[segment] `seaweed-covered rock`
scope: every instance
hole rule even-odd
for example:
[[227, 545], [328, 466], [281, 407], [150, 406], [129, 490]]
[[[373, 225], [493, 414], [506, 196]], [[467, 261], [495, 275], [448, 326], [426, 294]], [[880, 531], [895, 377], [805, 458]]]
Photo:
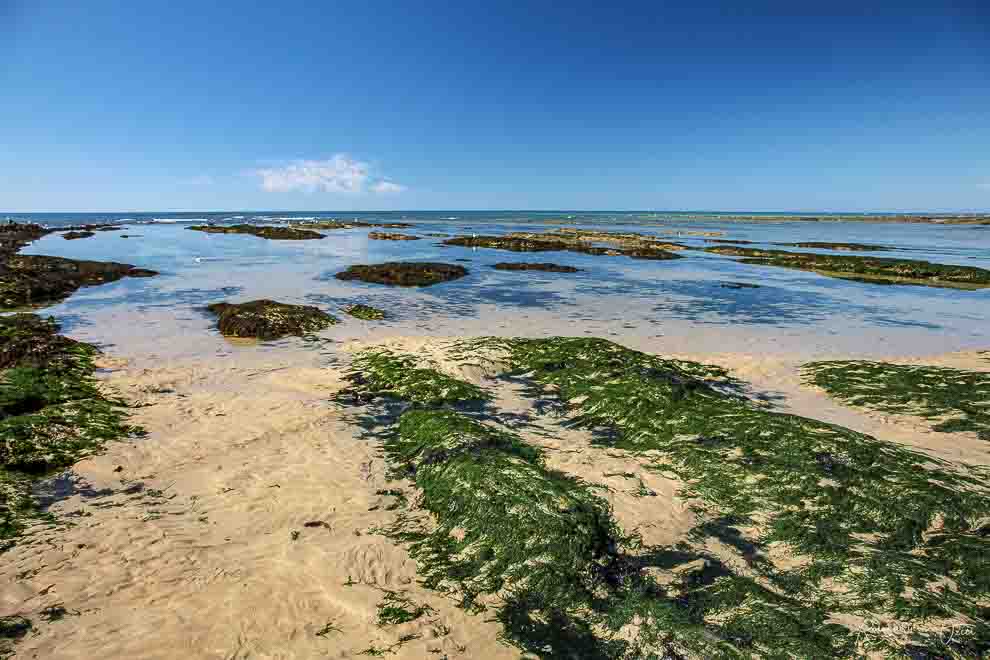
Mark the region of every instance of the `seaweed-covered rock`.
[[319, 331], [338, 322], [336, 318], [313, 306], [294, 305], [264, 299], [236, 304], [222, 302], [209, 305], [207, 309], [218, 316], [218, 328], [224, 336], [270, 340], [292, 335], [299, 336]]
[[158, 274], [154, 271], [136, 268], [132, 265], [112, 262], [101, 262], [35, 255], [12, 255], [0, 264], [0, 308], [16, 308], [37, 305], [49, 304], [63, 300], [80, 288], [112, 282], [125, 277], [150, 277]]
[[374, 240], [408, 241], [419, 240], [422, 237], [405, 234], [373, 231], [368, 234], [368, 238]]
[[62, 234], [62, 238], [66, 240], [75, 240], [92, 237], [96, 234], [92, 231], [87, 231], [69, 231]]
[[362, 304], [353, 304], [345, 307], [344, 312], [356, 318], [363, 320], [381, 320], [385, 318], [387, 314], [383, 310], [370, 306]]
[[400, 286], [428, 286], [458, 279], [467, 275], [469, 270], [461, 266], [450, 264], [426, 262], [390, 262], [382, 264], [366, 265], [354, 265], [334, 276], [338, 279], [347, 281], [356, 280], [372, 283]]
[[824, 242], [799, 242], [797, 243], [785, 243], [779, 244], [785, 246], [812, 249], [824, 249], [838, 251], [889, 251], [895, 249], [887, 246], [872, 244]]
[[325, 235], [310, 230], [283, 226], [264, 226], [243, 224], [235, 225], [194, 225], [186, 229], [208, 233], [229, 234], [246, 234], [272, 240], [316, 240], [325, 238]]
[[748, 264], [775, 266], [810, 271], [827, 276], [869, 283], [920, 285], [948, 288], [975, 289], [990, 287], [990, 270], [976, 267], [938, 264], [925, 261], [874, 257], [796, 252], [760, 249], [732, 246], [705, 247], [705, 251], [718, 254], [744, 257], [741, 262]]
[[[607, 232], [588, 232], [580, 233], [572, 232], [556, 232], [540, 233], [520, 232], [498, 236], [460, 236], [445, 240], [441, 245], [466, 247], [500, 249], [518, 252], [568, 251], [597, 256], [625, 256], [633, 258], [663, 260], [680, 258], [676, 255], [667, 249], [685, 249], [678, 244], [663, 242], [638, 235], [614, 235]], [[603, 242], [610, 244], [606, 248], [592, 243]]]
[[549, 263], [504, 262], [500, 262], [493, 265], [492, 267], [498, 270], [511, 271], [542, 271], [547, 272], [570, 273], [579, 272], [581, 269], [571, 266]]
[[81, 458], [97, 451], [108, 441], [124, 437], [141, 431], [127, 425], [121, 402], [106, 395], [93, 377], [95, 369], [93, 358], [98, 352], [94, 347], [59, 335], [56, 322], [29, 314], [0, 317], [0, 553], [38, 512], [31, 490], [34, 477], [69, 466]]

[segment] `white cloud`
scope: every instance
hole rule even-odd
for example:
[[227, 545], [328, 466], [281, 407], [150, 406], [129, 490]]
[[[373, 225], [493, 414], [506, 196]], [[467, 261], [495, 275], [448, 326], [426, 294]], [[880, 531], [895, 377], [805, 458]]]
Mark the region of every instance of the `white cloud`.
[[983, 183], [978, 183], [977, 186], [978, 187], [983, 189], [990, 190], [990, 182], [985, 182]]
[[326, 160], [296, 160], [284, 166], [254, 170], [254, 174], [261, 178], [261, 188], [268, 192], [323, 192], [356, 194], [369, 192], [377, 194], [397, 193], [406, 189], [401, 185], [374, 175], [370, 164], [353, 159], [343, 153]]
[[372, 185], [371, 190], [376, 193], [381, 194], [400, 193], [406, 190], [406, 187], [388, 180], [382, 180]]

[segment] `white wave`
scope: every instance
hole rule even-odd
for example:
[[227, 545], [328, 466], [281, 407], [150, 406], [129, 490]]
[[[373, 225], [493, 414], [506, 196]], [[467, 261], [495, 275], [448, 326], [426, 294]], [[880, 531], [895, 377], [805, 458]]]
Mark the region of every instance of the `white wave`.
[[206, 218], [153, 218], [150, 222], [159, 223], [174, 223], [197, 222], [206, 222], [210, 221]]

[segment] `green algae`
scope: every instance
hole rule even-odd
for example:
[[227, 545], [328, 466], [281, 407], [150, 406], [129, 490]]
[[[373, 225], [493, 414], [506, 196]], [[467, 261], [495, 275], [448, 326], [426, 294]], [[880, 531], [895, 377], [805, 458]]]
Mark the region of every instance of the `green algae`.
[[287, 336], [301, 336], [320, 331], [339, 322], [337, 318], [313, 306], [294, 305], [263, 299], [241, 303], [216, 303], [209, 305], [207, 309], [218, 317], [217, 322], [218, 328], [224, 336], [270, 340], [281, 338]]
[[398, 625], [417, 620], [423, 616], [435, 613], [434, 609], [428, 605], [417, 604], [403, 592], [388, 590], [383, 590], [384, 595], [381, 601], [376, 606], [378, 626]]
[[518, 233], [501, 236], [460, 236], [444, 240], [442, 245], [465, 247], [498, 249], [519, 252], [567, 251], [598, 256], [625, 256], [638, 259], [667, 260], [679, 259], [680, 255], [671, 252], [666, 248], [683, 249], [679, 245], [638, 240], [618, 239], [606, 242], [616, 242], [624, 247], [605, 247], [593, 245], [591, 240], [555, 233]]
[[850, 360], [815, 362], [804, 365], [803, 369], [807, 382], [822, 388], [831, 396], [849, 405], [889, 413], [918, 416], [938, 422], [932, 429], [941, 432], [953, 432], [966, 431], [976, 433], [982, 440], [990, 440], [990, 373], [920, 365], [904, 365], [879, 362]]
[[[403, 412], [382, 438], [389, 465], [413, 481], [419, 493], [416, 505], [430, 513], [434, 524], [425, 528], [403, 514], [386, 533], [407, 544], [418, 565], [423, 585], [449, 594], [474, 613], [493, 607], [505, 641], [543, 658], [679, 658], [684, 650], [714, 658], [740, 657], [738, 653], [765, 651], [768, 657], [829, 657], [848, 654], [852, 643], [844, 628], [828, 622], [825, 609], [805, 604], [799, 595], [778, 593], [748, 576], [736, 575], [713, 558], [678, 548], [646, 549], [620, 531], [607, 503], [579, 479], [547, 468], [540, 449], [522, 441], [517, 435], [450, 407], [430, 407], [420, 404]], [[411, 356], [390, 356], [390, 392], [416, 392], [422, 369]], [[673, 585], [661, 586], [644, 569], [697, 559], [705, 562], [698, 571], [686, 571]], [[372, 352], [360, 355], [351, 376], [358, 388], [373, 383], [378, 368], [359, 361], [372, 354], [374, 363], [383, 359]], [[722, 370], [679, 362], [678, 379], [696, 375], [726, 381]], [[444, 403], [459, 407], [474, 400], [470, 384], [461, 382], [462, 396], [443, 397]], [[435, 372], [433, 379], [446, 380], [451, 377]], [[635, 635], [621, 634], [633, 626]]]
[[368, 234], [368, 238], [372, 240], [410, 241], [415, 240], [419, 240], [423, 237], [399, 233], [381, 232], [373, 231]]
[[451, 377], [435, 369], [420, 367], [420, 361], [412, 356], [396, 353], [387, 349], [374, 349], [360, 352], [355, 358], [348, 376], [354, 387], [344, 394], [359, 394], [363, 397], [385, 396], [424, 406], [436, 406], [444, 404], [487, 401], [491, 395], [478, 386]]
[[353, 304], [345, 307], [344, 312], [356, 318], [363, 320], [380, 320], [385, 319], [387, 315], [385, 311], [374, 307], [362, 304]]
[[794, 252], [730, 246], [705, 247], [706, 252], [724, 255], [744, 257], [741, 263], [782, 267], [814, 272], [826, 276], [868, 283], [918, 285], [947, 288], [974, 289], [990, 287], [990, 271], [976, 267], [939, 264], [917, 260]]
[[874, 244], [851, 243], [835, 242], [800, 242], [796, 243], [787, 243], [781, 244], [789, 247], [793, 247], [815, 249], [824, 249], [838, 251], [889, 251], [895, 249], [891, 247]]
[[[499, 352], [513, 374], [524, 375], [541, 394], [549, 390], [570, 408], [569, 422], [598, 432], [602, 443], [635, 453], [660, 452], [657, 468], [674, 474], [687, 484], [681, 495], [698, 501], [698, 539], [713, 529], [748, 550], [749, 564], [760, 580], [728, 572], [703, 589], [686, 593], [691, 612], [701, 608], [710, 631], [713, 619], [721, 622], [721, 647], [775, 658], [788, 648], [801, 657], [827, 657], [853, 655], [850, 639], [897, 654], [912, 645], [930, 648], [929, 629], [954, 628], [958, 657], [972, 657], [990, 647], [986, 602], [990, 592], [990, 502], [984, 474], [845, 429], [809, 419], [766, 411], [715, 386], [722, 373], [717, 368], [665, 359], [633, 351], [604, 340], [555, 338], [539, 340], [482, 340], [463, 345], [464, 352], [476, 355], [485, 348]], [[913, 627], [907, 641], [824, 622], [838, 614], [869, 620], [893, 617]], [[778, 567], [763, 554], [771, 544], [781, 544], [802, 560], [797, 568]], [[817, 640], [797, 653], [798, 636], [804, 637], [816, 630]], [[747, 539], [739, 529], [754, 528]]]
[[141, 433], [140, 429], [127, 424], [123, 401], [106, 395], [94, 377], [96, 348], [62, 337], [55, 322], [32, 315], [20, 314], [0, 318], [0, 406], [0, 543], [7, 548], [32, 520], [40, 517], [31, 494], [33, 479], [70, 466], [82, 458], [97, 452], [109, 441]]
[[196, 225], [187, 227], [187, 229], [206, 233], [227, 234], [245, 234], [271, 240], [316, 240], [327, 238], [318, 232], [294, 227], [239, 224], [235, 225]]
[[535, 271], [565, 273], [573, 273], [580, 272], [581, 269], [571, 266], [549, 263], [515, 262], [501, 262], [493, 265], [492, 268], [504, 271]]

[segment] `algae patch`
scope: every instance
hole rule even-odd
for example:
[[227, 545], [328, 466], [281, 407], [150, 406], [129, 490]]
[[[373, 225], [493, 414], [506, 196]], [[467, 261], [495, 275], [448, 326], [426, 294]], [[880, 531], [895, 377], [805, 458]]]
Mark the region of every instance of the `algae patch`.
[[356, 280], [372, 283], [400, 286], [428, 286], [461, 278], [468, 274], [468, 270], [461, 266], [452, 264], [425, 262], [388, 262], [383, 264], [367, 265], [353, 265], [335, 275], [337, 279], [348, 281]]
[[344, 307], [344, 312], [353, 317], [363, 320], [380, 320], [385, 319], [387, 315], [385, 311], [368, 305], [360, 304], [354, 304]]
[[245, 234], [272, 240], [313, 240], [324, 239], [325, 235], [318, 232], [294, 227], [239, 224], [235, 225], [193, 225], [186, 229], [207, 233], [226, 234]]
[[938, 422], [932, 428], [940, 432], [971, 431], [984, 440], [990, 440], [990, 373], [920, 365], [905, 365], [867, 361], [826, 361], [806, 364], [803, 369], [807, 382], [822, 388], [831, 396], [849, 405], [895, 414], [915, 415]]

